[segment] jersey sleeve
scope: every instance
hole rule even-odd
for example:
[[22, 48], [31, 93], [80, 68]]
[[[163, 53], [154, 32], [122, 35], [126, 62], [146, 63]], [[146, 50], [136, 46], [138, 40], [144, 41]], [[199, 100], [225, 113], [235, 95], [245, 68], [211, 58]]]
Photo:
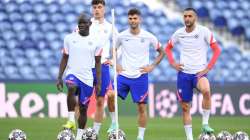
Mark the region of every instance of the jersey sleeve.
[[170, 39], [167, 44], [165, 48], [165, 52], [167, 57], [170, 64], [173, 64], [175, 61], [173, 55], [172, 48], [174, 47], [174, 43], [175, 45], [178, 41], [178, 39], [177, 32], [175, 32]]
[[64, 45], [62, 49], [62, 53], [68, 55], [69, 53], [69, 46], [70, 48], [69, 44], [69, 40], [67, 35], [64, 39]]
[[115, 39], [115, 47], [116, 49], [120, 48], [121, 44], [121, 37], [122, 36], [118, 35], [117, 36]]
[[172, 46], [174, 46], [177, 42], [178, 44], [179, 39], [178, 38], [178, 33], [176, 31], [171, 37], [169, 41], [170, 41]]
[[216, 62], [221, 52], [221, 51], [211, 31], [207, 28], [206, 27], [204, 32], [205, 34], [205, 40], [209, 45], [213, 52], [213, 53], [212, 57], [207, 66], [208, 69], [212, 69]]
[[210, 45], [216, 42], [216, 41], [212, 32], [207, 28], [204, 29], [204, 35], [205, 33], [204, 37], [205, 35], [205, 41]]
[[151, 38], [151, 43], [155, 50], [159, 50], [157, 49], [161, 48], [161, 44], [158, 40], [153, 34]]
[[[99, 41], [101, 40], [97, 41], [98, 42], [96, 46], [95, 55], [96, 56], [101, 56], [103, 51], [103, 46], [104, 46], [102, 42], [104, 41]], [[97, 38], [97, 40], [98, 40], [98, 39]]]

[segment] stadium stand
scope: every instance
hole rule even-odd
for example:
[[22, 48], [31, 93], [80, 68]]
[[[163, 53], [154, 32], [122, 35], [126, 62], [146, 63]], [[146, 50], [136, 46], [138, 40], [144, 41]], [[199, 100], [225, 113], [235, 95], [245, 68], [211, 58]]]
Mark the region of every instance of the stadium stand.
[[[36, 80], [40, 81], [47, 80], [55, 80], [57, 75], [59, 62], [61, 55], [61, 48], [63, 44], [63, 39], [66, 34], [71, 32], [76, 27], [76, 19], [80, 12], [84, 11], [90, 14], [90, 0], [83, 1], [81, 0], [59, 0], [23, 0], [13, 1], [1, 0], [0, 3], [0, 66], [0, 81], [17, 80]], [[194, 6], [198, 9], [199, 15], [203, 18], [209, 18], [219, 28], [228, 28], [234, 36], [245, 35], [250, 42], [250, 14], [247, 14], [250, 7], [250, 2], [246, 0], [238, 0], [239, 2], [235, 2], [231, 0], [229, 5], [225, 4], [225, 0], [217, 1], [214, 0], [202, 1], [195, 0]], [[144, 3], [133, 3], [127, 0], [109, 0], [107, 11], [107, 19], [111, 20], [110, 13], [111, 6], [115, 7], [117, 16], [116, 25], [120, 32], [127, 27], [127, 9], [130, 7], [137, 7], [143, 12], [143, 27], [156, 35], [165, 48], [165, 44], [175, 30], [182, 26], [182, 19], [178, 20], [172, 20], [167, 17], [162, 10], [150, 10]], [[219, 60], [214, 69], [210, 72], [209, 77], [213, 82], [250, 82], [250, 55], [241, 52], [236, 45], [226, 46], [226, 48], [218, 36], [217, 38], [223, 51]], [[150, 75], [150, 81], [155, 82], [176, 81], [176, 71], [170, 67], [168, 62], [165, 58], [160, 65]], [[185, 2], [181, 0], [176, 0], [179, 5], [185, 7]], [[173, 50], [177, 60], [179, 55], [177, 50]], [[237, 11], [231, 12], [232, 9]], [[151, 59], [155, 56], [150, 56]]]

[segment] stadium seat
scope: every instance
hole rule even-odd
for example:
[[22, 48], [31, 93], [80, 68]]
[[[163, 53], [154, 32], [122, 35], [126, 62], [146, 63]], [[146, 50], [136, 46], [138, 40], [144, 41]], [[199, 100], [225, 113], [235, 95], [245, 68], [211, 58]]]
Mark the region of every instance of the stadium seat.
[[227, 24], [227, 20], [222, 16], [218, 16], [216, 17], [215, 17], [213, 21], [214, 25], [218, 28], [226, 28]]
[[[70, 33], [77, 26], [77, 16], [83, 11], [90, 14], [90, 10], [91, 0], [77, 1], [34, 0], [17, 0], [15, 1], [8, 1], [1, 3], [0, 10], [0, 30], [1, 34], [0, 39], [0, 80], [4, 79], [9, 80], [17, 79], [32, 80], [55, 80], [58, 71], [58, 67], [61, 57], [61, 49], [63, 46], [63, 40], [66, 34]], [[233, 35], [238, 36], [245, 35], [250, 43], [250, 27], [248, 10], [250, 7], [250, 3], [246, 0], [240, 2], [231, 0], [230, 1], [224, 0], [217, 1], [213, 0], [202, 1], [198, 0], [194, 0], [193, 6], [197, 9], [199, 17], [203, 19], [210, 19], [215, 26], [219, 28], [227, 28], [231, 31]], [[169, 19], [161, 9], [151, 10], [148, 6], [141, 2], [137, 3], [126, 0], [110, 0], [106, 10], [106, 18], [111, 21], [110, 11], [112, 7], [116, 7], [116, 26], [119, 31], [128, 28], [127, 19], [127, 9], [131, 7], [136, 7], [142, 11], [143, 21], [143, 28], [152, 32], [160, 41], [164, 47], [175, 30], [183, 26], [182, 19]], [[219, 60], [216, 65], [209, 75], [212, 81], [220, 82], [235, 81], [233, 82], [241, 81], [245, 82], [250, 80], [249, 64], [250, 62], [250, 55], [243, 55], [239, 49], [237, 44], [229, 45], [225, 47], [219, 36], [215, 36], [223, 51], [219, 59], [228, 61], [227, 65]], [[170, 66], [168, 61], [165, 58], [160, 64], [150, 75], [149, 80], [155, 82], [172, 81], [176, 81], [176, 71]], [[188, 1], [178, 0], [174, 2], [180, 6], [182, 10], [188, 6]], [[174, 56], [177, 61], [180, 55], [176, 49], [173, 49]], [[154, 60], [155, 56], [150, 56], [150, 61]], [[208, 55], [211, 59], [211, 50]]]
[[203, 7], [199, 7], [197, 10], [197, 13], [199, 17], [199, 18], [204, 19], [208, 19], [209, 17], [209, 12], [207, 8], [202, 6]]

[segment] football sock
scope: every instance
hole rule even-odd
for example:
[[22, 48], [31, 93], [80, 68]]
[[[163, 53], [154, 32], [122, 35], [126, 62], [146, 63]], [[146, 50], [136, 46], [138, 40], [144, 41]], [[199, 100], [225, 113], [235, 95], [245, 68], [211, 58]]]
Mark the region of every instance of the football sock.
[[111, 112], [109, 113], [111, 118], [112, 124], [114, 124], [116, 122], [115, 117], [115, 112]]
[[70, 121], [75, 122], [75, 112], [74, 111], [70, 111], [69, 113], [68, 111], [68, 120]]
[[210, 114], [210, 110], [203, 109], [202, 118], [202, 124], [204, 125], [208, 125], [208, 122]]
[[138, 138], [142, 138], [143, 140], [144, 136], [145, 130], [147, 128], [139, 127], [138, 128]]
[[186, 135], [187, 139], [188, 140], [193, 140], [192, 127], [192, 125], [184, 125]]
[[76, 140], [81, 140], [82, 138], [82, 134], [83, 136], [84, 129], [77, 129], [77, 133]]
[[94, 122], [93, 127], [93, 128], [98, 136], [100, 128], [101, 127], [101, 123]]

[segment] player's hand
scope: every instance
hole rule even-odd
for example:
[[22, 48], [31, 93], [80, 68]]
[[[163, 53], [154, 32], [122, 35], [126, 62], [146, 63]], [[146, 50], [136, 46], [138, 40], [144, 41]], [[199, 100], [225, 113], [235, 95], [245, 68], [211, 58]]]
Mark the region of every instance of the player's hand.
[[153, 70], [155, 67], [155, 65], [151, 64], [152, 65], [145, 66], [140, 68], [140, 72], [143, 73], [148, 73], [152, 71], [153, 71]]
[[59, 77], [56, 83], [57, 88], [61, 93], [63, 90], [63, 80], [60, 78]]
[[112, 60], [109, 59], [105, 61], [104, 64], [107, 65], [107, 64], [111, 66], [113, 66], [113, 64]]
[[183, 64], [175, 63], [174, 63], [170, 65], [178, 71], [182, 71], [184, 66]]
[[210, 71], [208, 70], [210, 69], [206, 68], [205, 69], [201, 71], [196, 74], [197, 77], [201, 77], [205, 75]]
[[124, 72], [124, 70], [121, 65], [117, 64], [116, 67], [117, 72], [118, 74], [122, 72], [123, 70]]

